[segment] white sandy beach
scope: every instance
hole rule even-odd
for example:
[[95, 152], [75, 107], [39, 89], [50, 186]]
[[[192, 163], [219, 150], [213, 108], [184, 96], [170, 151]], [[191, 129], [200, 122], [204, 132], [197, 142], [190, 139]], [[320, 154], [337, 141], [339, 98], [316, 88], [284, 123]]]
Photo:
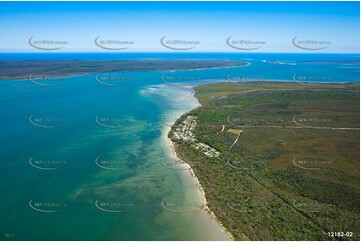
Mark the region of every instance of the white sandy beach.
[[[162, 145], [164, 149], [172, 160], [176, 160], [180, 162], [184, 163], [188, 165], [189, 169], [185, 170], [181, 170], [182, 174], [182, 180], [186, 183], [190, 183], [190, 186], [196, 187], [198, 195], [197, 196], [201, 199], [202, 207], [202, 211], [200, 219], [203, 227], [199, 229], [203, 230], [206, 226], [207, 233], [211, 233], [213, 240], [229, 241], [234, 239], [231, 234], [227, 231], [207, 205], [206, 195], [198, 179], [195, 175], [191, 167], [185, 162], [179, 159], [175, 151], [173, 142], [168, 138], [168, 133], [169, 133], [174, 122], [172, 123], [166, 123], [169, 125], [163, 125], [164, 127], [162, 131], [161, 140]], [[172, 118], [178, 119], [185, 113], [200, 106], [201, 106], [197, 99], [194, 96], [194, 91], [191, 86], [184, 88], [174, 87], [164, 84], [157, 87], [157, 92], [162, 92], [163, 90], [158, 89], [164, 88], [169, 93], [173, 94], [172, 103], [169, 105], [174, 105], [174, 112], [172, 112]], [[151, 92], [156, 91], [152, 87], [149, 89]]]

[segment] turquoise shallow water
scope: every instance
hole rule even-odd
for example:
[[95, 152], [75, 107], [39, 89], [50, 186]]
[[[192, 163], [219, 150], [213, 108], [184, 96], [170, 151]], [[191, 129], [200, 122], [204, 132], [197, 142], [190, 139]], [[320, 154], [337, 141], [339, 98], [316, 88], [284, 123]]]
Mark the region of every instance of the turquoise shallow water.
[[[250, 62], [248, 66], [232, 68], [169, 72], [148, 72], [111, 74], [112, 79], [93, 74], [47, 81], [42, 84], [59, 84], [55, 86], [39, 86], [27, 80], [18, 81], [8, 80], [0, 81], [0, 108], [2, 115], [0, 122], [0, 163], [0, 186], [2, 193], [0, 204], [0, 240], [6, 240], [220, 240], [227, 238], [218, 225], [201, 209], [202, 203], [197, 186], [186, 170], [176, 168], [162, 137], [163, 132], [179, 114], [198, 106], [189, 87], [210, 82], [264, 80], [344, 82], [359, 82], [359, 62], [333, 62], [358, 60], [358, 56], [326, 55], [309, 56], [299, 55], [268, 55], [242, 56], [226, 55], [191, 56], [194, 58], [208, 58], [237, 59]], [[97, 80], [101, 80], [114, 86], [100, 84]], [[270, 59], [277, 62], [264, 62]]]

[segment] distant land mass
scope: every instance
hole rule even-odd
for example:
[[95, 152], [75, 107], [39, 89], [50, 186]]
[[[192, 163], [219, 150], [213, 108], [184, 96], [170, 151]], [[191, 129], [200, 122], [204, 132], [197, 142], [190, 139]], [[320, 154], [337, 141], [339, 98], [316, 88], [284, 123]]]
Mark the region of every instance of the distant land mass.
[[143, 60], [82, 60], [42, 61], [35, 60], [23, 61], [0, 61], [0, 80], [9, 79], [28, 79], [30, 75], [37, 76], [41, 75], [54, 76], [65, 76], [89, 74], [103, 72], [127, 72], [144, 71], [167, 70], [189, 70], [209, 68], [216, 68], [235, 67], [247, 65], [248, 63], [239, 61], [221, 60], [170, 60], [148, 59]]

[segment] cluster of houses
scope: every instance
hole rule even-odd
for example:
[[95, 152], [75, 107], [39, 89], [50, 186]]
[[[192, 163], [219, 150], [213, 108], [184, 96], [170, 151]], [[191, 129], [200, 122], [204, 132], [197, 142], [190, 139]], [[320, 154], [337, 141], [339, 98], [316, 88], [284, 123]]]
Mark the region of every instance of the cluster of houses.
[[194, 130], [197, 124], [197, 121], [195, 116], [188, 115], [186, 119], [175, 128], [174, 134], [174, 138], [180, 140], [188, 141], [192, 143], [192, 145], [195, 149], [199, 149], [208, 157], [219, 157], [220, 153], [218, 151], [206, 144], [198, 141], [194, 136]]

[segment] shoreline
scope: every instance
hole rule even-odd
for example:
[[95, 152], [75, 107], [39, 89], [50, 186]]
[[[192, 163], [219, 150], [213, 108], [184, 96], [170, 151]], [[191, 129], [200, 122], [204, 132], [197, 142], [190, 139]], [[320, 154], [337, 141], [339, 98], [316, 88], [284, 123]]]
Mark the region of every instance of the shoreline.
[[[233, 235], [226, 229], [222, 223], [217, 217], [210, 209], [207, 204], [206, 194], [199, 180], [195, 174], [191, 166], [185, 161], [179, 158], [177, 154], [175, 149], [175, 145], [172, 140], [168, 137], [168, 135], [175, 122], [175, 120], [174, 120], [171, 125], [167, 126], [164, 127], [162, 131], [162, 141], [164, 145], [168, 150], [171, 157], [179, 162], [187, 165], [188, 167], [187, 171], [188, 171], [191, 176], [195, 181], [196, 186], [198, 187], [198, 191], [199, 191], [202, 204], [202, 209], [200, 209], [207, 212], [207, 213], [213, 221], [217, 223], [221, 230], [226, 234], [229, 239], [229, 241], [235, 241], [235, 239]], [[193, 91], [192, 96], [197, 100], [198, 104], [198, 105], [190, 110], [182, 112], [178, 112], [177, 115], [178, 116], [177, 120], [184, 114], [201, 106], [201, 105], [198, 100], [194, 96], [194, 91], [191, 87], [192, 93]]]

